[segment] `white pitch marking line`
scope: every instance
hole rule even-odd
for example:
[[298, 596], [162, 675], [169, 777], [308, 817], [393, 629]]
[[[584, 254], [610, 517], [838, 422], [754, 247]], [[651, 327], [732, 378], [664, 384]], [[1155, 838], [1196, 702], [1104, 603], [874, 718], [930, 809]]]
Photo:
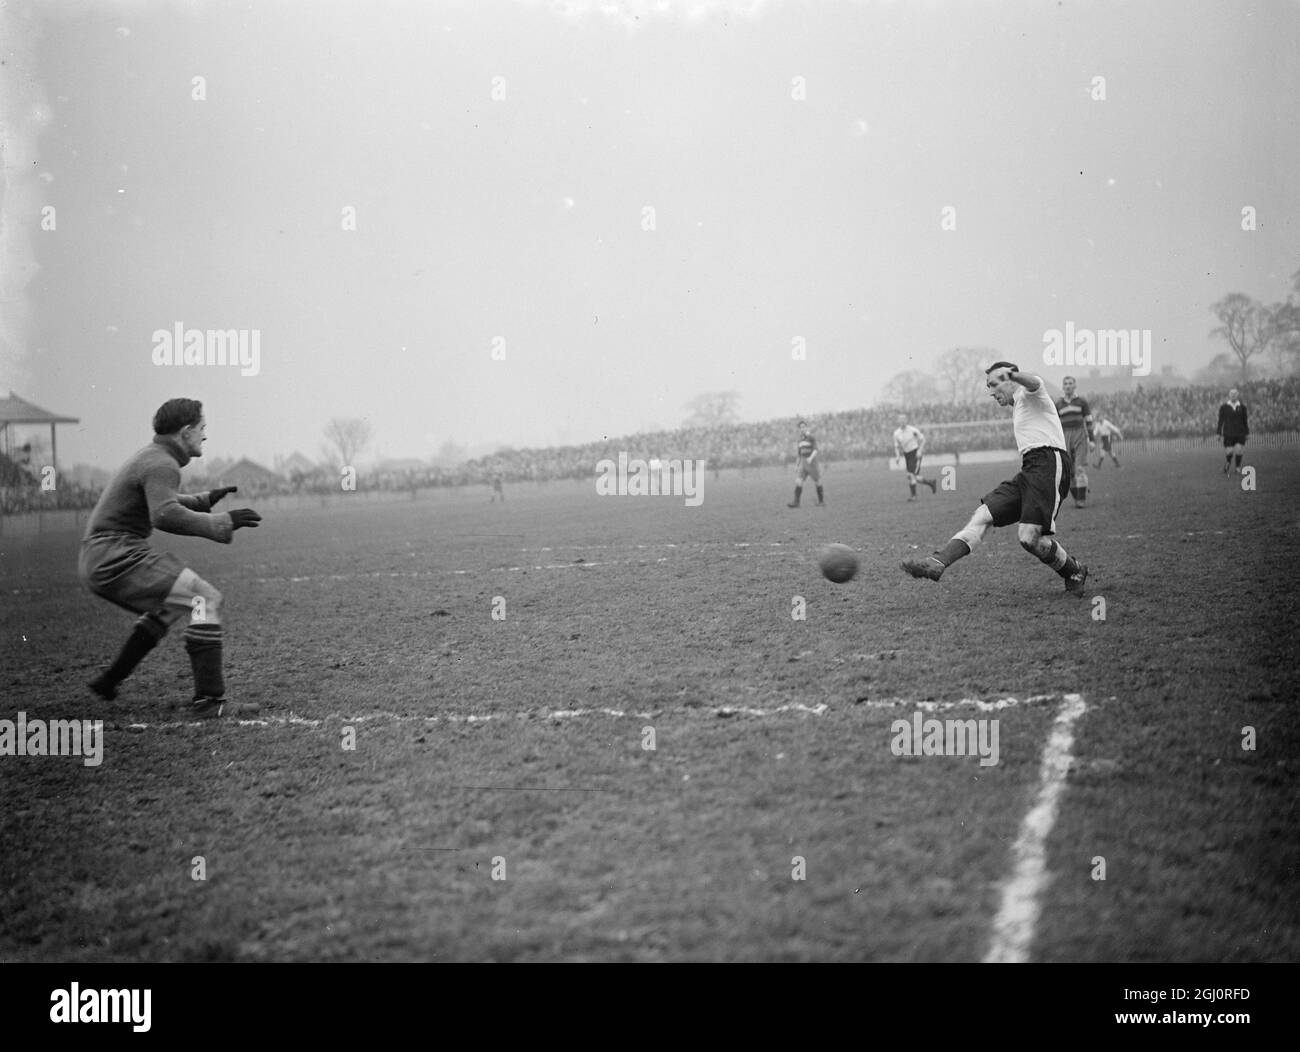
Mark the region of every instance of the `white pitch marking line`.
[[[354, 724], [377, 721], [396, 723], [481, 723], [490, 721], [568, 719], [592, 716], [647, 719], [675, 715], [695, 715], [768, 717], [792, 712], [821, 716], [831, 710], [827, 702], [811, 706], [800, 703], [789, 703], [769, 708], [739, 706], [695, 707], [686, 706], [672, 713], [644, 711], [631, 712], [609, 708], [589, 708], [559, 709], [537, 713], [533, 711], [431, 715], [427, 716], [386, 712], [351, 715], [332, 713], [310, 718], [291, 713], [286, 716], [269, 715], [255, 718], [122, 724], [122, 728], [133, 731], [222, 726], [261, 727], [279, 727], [296, 726], [317, 728], [328, 722]], [[1010, 697], [989, 701], [978, 699], [962, 699], [948, 702], [910, 701], [903, 699], [886, 699], [843, 705], [840, 711], [848, 712], [855, 708], [890, 709], [907, 706], [925, 711], [945, 711], [957, 708], [972, 707], [982, 711], [992, 711], [1055, 700], [1052, 694], [1020, 699]]]
[[1024, 818], [1013, 850], [1014, 870], [1003, 886], [1001, 904], [993, 924], [993, 939], [983, 963], [1027, 963], [1041, 907], [1041, 896], [1049, 880], [1046, 864], [1045, 845], [1055, 821], [1060, 800], [1071, 763], [1075, 723], [1088, 708], [1082, 694], [1066, 694], [1045, 747], [1040, 768], [1040, 788], [1034, 805]]

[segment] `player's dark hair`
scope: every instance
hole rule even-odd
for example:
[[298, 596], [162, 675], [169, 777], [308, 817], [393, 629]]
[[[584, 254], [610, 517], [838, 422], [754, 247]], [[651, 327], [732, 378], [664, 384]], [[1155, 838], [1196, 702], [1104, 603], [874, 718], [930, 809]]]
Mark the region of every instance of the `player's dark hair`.
[[990, 374], [994, 371], [1003, 368], [1008, 368], [1016, 372], [1020, 372], [1018, 365], [1007, 361], [999, 361], [994, 363], [985, 370], [986, 375]]
[[184, 398], [175, 398], [169, 400], [159, 407], [153, 418], [153, 427], [155, 434], [161, 435], [174, 434], [186, 426], [197, 425], [202, 418], [202, 403], [196, 400]]
[[1063, 384], [1067, 380], [1075, 381], [1077, 385], [1077, 379], [1070, 375], [1066, 375], [1068, 376], [1063, 377], [1062, 382]]

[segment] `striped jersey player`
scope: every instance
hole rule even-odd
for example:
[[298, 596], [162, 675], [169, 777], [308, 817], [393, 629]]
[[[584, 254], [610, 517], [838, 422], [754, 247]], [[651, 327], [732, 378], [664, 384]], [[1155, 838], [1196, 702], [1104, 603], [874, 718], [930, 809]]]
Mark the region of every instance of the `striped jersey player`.
[[1002, 527], [1017, 522], [1020, 545], [1064, 578], [1066, 592], [1082, 594], [1089, 569], [1065, 551], [1054, 539], [1056, 516], [1068, 490], [1072, 465], [1056, 408], [1041, 377], [1021, 372], [1016, 364], [1000, 361], [986, 369], [986, 385], [999, 405], [1012, 407], [1015, 438], [1022, 460], [1020, 473], [985, 495], [967, 524], [942, 548], [927, 558], [908, 558], [901, 566], [910, 576], [938, 581], [947, 567], [969, 554], [990, 527]]
[[820, 478], [821, 473], [816, 440], [805, 421], [800, 421], [798, 425], [800, 436], [797, 445], [797, 460], [794, 499], [787, 507], [799, 508], [805, 478], [811, 477], [816, 487], [819, 507], [824, 505], [824, 493]]
[[1086, 400], [1075, 394], [1076, 382], [1074, 377], [1068, 376], [1062, 380], [1063, 396], [1054, 403], [1064, 432], [1066, 448], [1074, 462], [1074, 472], [1070, 489], [1076, 507], [1081, 508], [1085, 506], [1089, 481], [1085, 470], [1089, 455], [1089, 444], [1093, 434], [1093, 421], [1090, 408]]
[[90, 517], [80, 551], [79, 572], [81, 580], [96, 595], [140, 616], [114, 663], [88, 686], [105, 701], [115, 699], [121, 683], [179, 620], [189, 619], [183, 635], [193, 674], [194, 696], [187, 713], [197, 719], [256, 712], [259, 706], [226, 701], [223, 674], [222, 594], [173, 554], [153, 550], [147, 542], [154, 528], [229, 544], [236, 529], [258, 526], [261, 517], [249, 508], [219, 514], [211, 509], [237, 487], [224, 487], [193, 495], [180, 494], [181, 467], [202, 454], [206, 424], [199, 401], [180, 398], [165, 402], [153, 416], [154, 440], [134, 455], [109, 482]]

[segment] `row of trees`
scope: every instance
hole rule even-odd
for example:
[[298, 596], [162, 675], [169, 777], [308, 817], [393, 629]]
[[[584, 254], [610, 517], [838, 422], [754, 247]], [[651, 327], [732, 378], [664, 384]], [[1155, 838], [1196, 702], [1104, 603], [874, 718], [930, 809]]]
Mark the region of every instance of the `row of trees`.
[[[1284, 376], [1300, 371], [1300, 270], [1292, 276], [1292, 288], [1285, 301], [1267, 305], [1243, 293], [1230, 293], [1210, 307], [1220, 324], [1209, 333], [1226, 341], [1230, 352], [1217, 356], [1195, 379], [1209, 383], [1245, 381], [1253, 377], [1271, 354], [1277, 372]], [[995, 349], [986, 347], [954, 347], [937, 356], [930, 370], [912, 369], [897, 373], [886, 383], [879, 400], [880, 404], [910, 406], [948, 402], [955, 404], [980, 400], [984, 393], [983, 367], [1002, 356]], [[367, 420], [335, 418], [325, 427], [322, 453], [326, 462], [334, 466], [353, 464], [374, 436]], [[724, 427], [738, 422], [739, 393], [732, 391], [703, 392], [686, 405], [685, 427]], [[442, 451], [447, 454], [455, 453], [455, 446]]]
[[1292, 286], [1286, 300], [1267, 305], [1243, 293], [1231, 293], [1213, 305], [1212, 310], [1221, 323], [1210, 334], [1222, 338], [1228, 343], [1231, 355], [1221, 355], [1215, 361], [1237, 366], [1238, 377], [1247, 380], [1272, 358], [1272, 364], [1279, 375], [1290, 375], [1300, 369], [1300, 270], [1292, 275]]
[[[1211, 384], [1244, 382], [1270, 370], [1281, 377], [1300, 373], [1300, 270], [1292, 276], [1292, 287], [1285, 301], [1266, 304], [1243, 293], [1230, 293], [1210, 307], [1219, 324], [1209, 334], [1226, 341], [1229, 351], [1217, 356], [1192, 379], [1197, 382]], [[993, 349], [957, 347], [944, 352], [935, 359], [931, 370], [910, 369], [893, 375], [881, 393], [879, 404], [911, 406], [944, 402], [958, 403], [978, 399], [983, 395], [983, 367], [1003, 356]]]

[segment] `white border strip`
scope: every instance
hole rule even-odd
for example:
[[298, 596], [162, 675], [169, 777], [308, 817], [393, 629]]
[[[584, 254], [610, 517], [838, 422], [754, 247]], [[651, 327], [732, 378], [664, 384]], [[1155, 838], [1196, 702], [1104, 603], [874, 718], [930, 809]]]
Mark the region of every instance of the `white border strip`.
[[1015, 864], [1012, 874], [1003, 885], [1001, 904], [993, 924], [993, 940], [984, 958], [984, 963], [1024, 963], [1028, 961], [1037, 922], [1042, 907], [1041, 896], [1049, 880], [1046, 864], [1045, 844], [1055, 821], [1060, 800], [1071, 763], [1075, 723], [1088, 707], [1081, 694], [1066, 694], [1045, 747], [1040, 768], [1040, 787], [1035, 804], [1023, 819], [1013, 853]]

